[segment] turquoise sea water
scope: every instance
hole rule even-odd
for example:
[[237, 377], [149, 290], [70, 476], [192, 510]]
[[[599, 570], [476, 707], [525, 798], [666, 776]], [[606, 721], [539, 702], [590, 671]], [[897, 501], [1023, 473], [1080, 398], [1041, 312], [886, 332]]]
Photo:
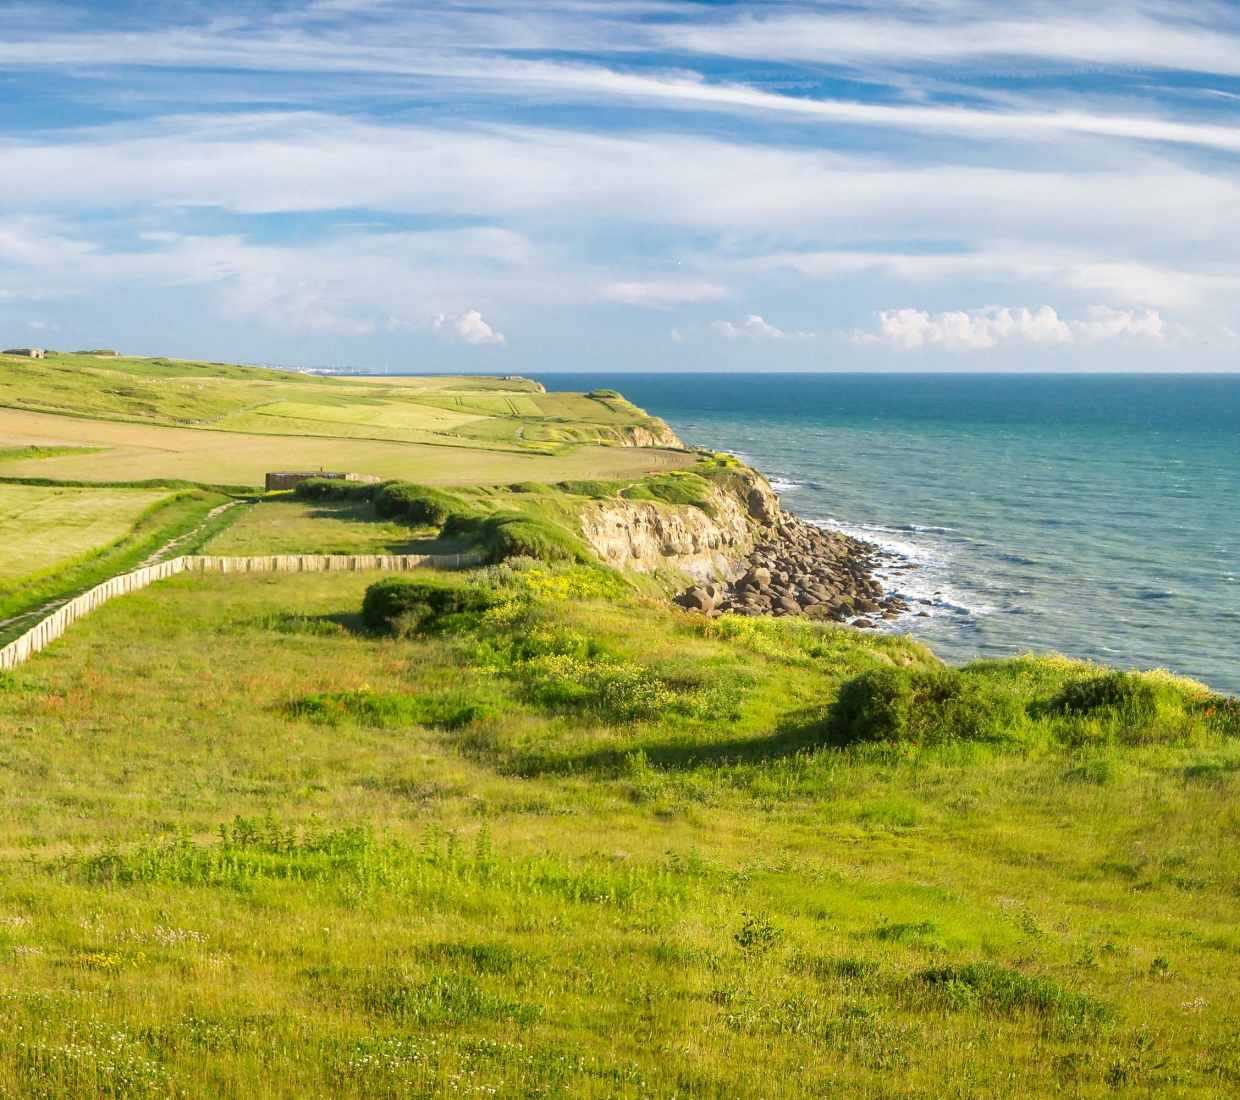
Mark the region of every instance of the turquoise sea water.
[[774, 480], [785, 506], [806, 518], [858, 533], [890, 551], [892, 564], [919, 567], [889, 572], [888, 588], [933, 601], [932, 618], [901, 621], [897, 629], [913, 631], [947, 660], [1054, 650], [1123, 667], [1168, 667], [1230, 693], [1240, 693], [1240, 375], [660, 375], [539, 374], [548, 388], [582, 390], [608, 385], [670, 423], [684, 440], [739, 454]]

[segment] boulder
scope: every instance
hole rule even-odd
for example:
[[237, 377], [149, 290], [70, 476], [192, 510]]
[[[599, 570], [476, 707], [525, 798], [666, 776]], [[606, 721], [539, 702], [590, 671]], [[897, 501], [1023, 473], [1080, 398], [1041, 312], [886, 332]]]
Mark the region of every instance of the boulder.
[[749, 570], [742, 578], [741, 583], [745, 584], [751, 587], [762, 588], [770, 585], [772, 577], [771, 572], [768, 568], [761, 566], [757, 566]]

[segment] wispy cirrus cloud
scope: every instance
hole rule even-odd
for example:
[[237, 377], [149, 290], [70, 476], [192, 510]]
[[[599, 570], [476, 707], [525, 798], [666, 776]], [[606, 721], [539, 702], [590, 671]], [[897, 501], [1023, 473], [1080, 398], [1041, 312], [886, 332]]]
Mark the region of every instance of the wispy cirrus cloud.
[[[1240, 326], [1240, 189], [1234, 168], [1240, 149], [1240, 17], [1232, 4], [1139, 0], [1135, 4], [877, 0], [869, 5], [481, 0], [463, 6], [356, 0], [298, 0], [275, 7], [209, 0], [152, 9], [30, 4], [7, 12], [0, 64], [13, 95], [0, 140], [0, 323], [25, 324], [19, 303], [56, 302], [66, 317], [121, 288], [164, 296], [164, 318], [212, 316], [212, 331], [281, 343], [302, 334], [344, 349], [420, 347], [444, 356], [505, 341], [489, 319], [502, 316], [512, 359], [573, 345], [659, 364], [668, 331], [713, 335], [714, 354], [811, 364], [808, 332], [858, 331], [852, 366], [917, 345], [961, 353], [1003, 346], [1013, 361], [1108, 344], [1151, 355], [1196, 331]], [[1055, 301], [1059, 309], [891, 310], [891, 301]], [[710, 340], [688, 340], [674, 363], [709, 365]], [[141, 327], [142, 312], [121, 302], [115, 312]]]

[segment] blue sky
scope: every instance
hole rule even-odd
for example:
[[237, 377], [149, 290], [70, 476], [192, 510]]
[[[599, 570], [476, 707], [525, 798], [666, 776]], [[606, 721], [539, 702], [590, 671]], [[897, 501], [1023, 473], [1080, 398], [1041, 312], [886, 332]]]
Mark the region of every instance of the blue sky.
[[561, 370], [1235, 370], [1240, 359], [1240, 10], [1233, 2], [1042, 3], [917, 0], [908, 3], [408, 2], [377, 1], [0, 4], [0, 342], [294, 364], [508, 373]]

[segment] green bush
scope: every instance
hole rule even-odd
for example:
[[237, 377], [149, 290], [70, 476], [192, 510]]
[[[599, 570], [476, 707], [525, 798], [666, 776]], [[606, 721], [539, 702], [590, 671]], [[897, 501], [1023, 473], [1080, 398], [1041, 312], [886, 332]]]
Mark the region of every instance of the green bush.
[[474, 538], [480, 542], [492, 562], [521, 557], [536, 559], [545, 563], [573, 562], [590, 563], [593, 559], [583, 545], [564, 528], [543, 519], [516, 512], [499, 513], [487, 516], [454, 511], [447, 517], [442, 532], [444, 537]]
[[567, 494], [588, 497], [596, 499], [605, 499], [615, 495], [618, 485], [598, 480], [567, 480], [557, 483], [556, 488]]
[[378, 632], [398, 632], [450, 626], [449, 618], [456, 616], [476, 616], [496, 604], [497, 598], [492, 592], [475, 586], [401, 577], [392, 577], [372, 585], [367, 589], [362, 606], [362, 620], [368, 629]]
[[1025, 717], [1023, 708], [1013, 696], [955, 669], [908, 669], [882, 668], [865, 672], [845, 682], [830, 713], [828, 726], [835, 739], [844, 743], [868, 741], [909, 742], [933, 744], [954, 740], [980, 741], [1009, 739]]
[[413, 524], [443, 525], [453, 510], [461, 507], [463, 503], [459, 498], [451, 494], [425, 486], [406, 482], [385, 482], [374, 495], [373, 500], [376, 513], [383, 518], [400, 519]]
[[1138, 724], [1145, 724], [1154, 718], [1158, 709], [1158, 693], [1154, 685], [1137, 673], [1114, 671], [1087, 679], [1067, 682], [1051, 703], [1051, 712], [1077, 717], [1087, 717], [1105, 711]]
[[293, 492], [297, 498], [309, 500], [354, 501], [371, 501], [382, 486], [376, 483], [352, 482], [341, 479], [315, 477], [299, 483]]
[[588, 398], [604, 400], [609, 400], [622, 399], [622, 395], [618, 391], [608, 388], [600, 388], [591, 391], [586, 394]]

